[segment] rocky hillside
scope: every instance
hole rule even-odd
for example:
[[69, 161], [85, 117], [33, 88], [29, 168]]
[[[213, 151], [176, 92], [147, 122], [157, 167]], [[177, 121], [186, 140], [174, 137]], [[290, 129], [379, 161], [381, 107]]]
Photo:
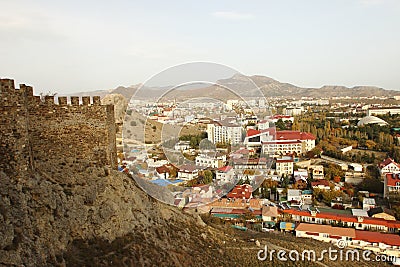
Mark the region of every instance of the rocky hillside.
[[[137, 187], [133, 179], [124, 174], [100, 168], [91, 167], [89, 163], [81, 162], [72, 163], [66, 167], [63, 175], [59, 175], [49, 172], [36, 173], [23, 183], [17, 181], [1, 173], [0, 178], [1, 211], [0, 222], [0, 265], [28, 266], [65, 265], [66, 259], [64, 255], [76, 240], [100, 240], [104, 242], [112, 242], [118, 237], [129, 235], [145, 247], [151, 244], [161, 249], [160, 253], [164, 255], [166, 262], [172, 263], [181, 261], [187, 257], [184, 252], [177, 253], [177, 244], [184, 246], [185, 240], [195, 240], [202, 237], [200, 232], [206, 231], [199, 217], [184, 214], [176, 208], [155, 201]], [[143, 250], [138, 248], [138, 255], [144, 255], [136, 262], [149, 263], [154, 259]], [[177, 242], [171, 242], [175, 238]]]
[[[192, 215], [152, 199], [136, 185], [133, 179], [125, 174], [92, 166], [86, 161], [74, 161], [63, 165], [63, 172], [56, 172], [51, 169], [61, 166], [51, 166], [47, 169], [33, 174], [24, 181], [18, 181], [0, 173], [0, 180], [0, 215], [0, 266], [250, 266], [341, 266], [341, 262], [312, 263], [308, 262], [279, 262], [275, 257], [272, 261], [262, 262], [257, 259], [257, 253], [260, 249], [257, 242], [268, 245], [270, 249], [326, 249], [331, 245], [309, 240], [299, 240], [290, 235], [275, 234], [245, 233], [236, 232], [216, 219], [205, 217], [207, 224], [197, 215]], [[362, 266], [374, 266], [373, 262], [361, 262]], [[348, 262], [346, 266], [357, 266], [360, 262]], [[253, 238], [260, 238], [256, 243]]]

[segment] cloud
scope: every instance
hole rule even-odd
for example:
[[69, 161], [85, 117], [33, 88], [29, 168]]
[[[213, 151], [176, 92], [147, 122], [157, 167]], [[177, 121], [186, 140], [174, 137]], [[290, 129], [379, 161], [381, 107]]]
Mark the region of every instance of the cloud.
[[223, 19], [234, 20], [245, 20], [252, 19], [254, 18], [254, 14], [235, 12], [237, 11], [219, 11], [212, 13], [212, 15], [217, 18]]

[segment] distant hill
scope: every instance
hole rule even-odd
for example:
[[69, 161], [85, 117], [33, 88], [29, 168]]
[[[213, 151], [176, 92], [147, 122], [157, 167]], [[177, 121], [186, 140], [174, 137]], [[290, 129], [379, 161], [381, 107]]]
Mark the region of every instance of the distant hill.
[[[251, 97], [258, 96], [256, 86], [258, 86], [266, 97], [289, 97], [293, 98], [310, 97], [318, 98], [325, 97], [357, 97], [384, 96], [388, 97], [400, 95], [400, 91], [391, 90], [387, 90], [383, 88], [372, 86], [357, 86], [350, 88], [344, 86], [328, 85], [318, 88], [304, 88], [288, 83], [283, 83], [268, 77], [259, 75], [247, 76], [235, 74], [232, 78], [218, 80], [217, 84], [230, 88], [237, 92], [243, 97]], [[236, 98], [236, 96], [219, 86], [206, 86], [202, 88], [179, 90], [175, 90], [167, 94], [167, 98], [180, 100], [197, 97], [202, 97], [206, 96], [214, 98], [224, 98], [222, 99]], [[112, 90], [108, 90], [83, 93], [93, 95], [94, 93], [101, 96], [111, 93], [123, 94], [129, 100], [141, 85], [138, 84], [133, 86], [127, 87], [120, 86]], [[135, 97], [140, 99], [153, 98], [157, 98], [165, 93], [170, 87], [143, 87]], [[253, 83], [249, 82], [249, 78]]]

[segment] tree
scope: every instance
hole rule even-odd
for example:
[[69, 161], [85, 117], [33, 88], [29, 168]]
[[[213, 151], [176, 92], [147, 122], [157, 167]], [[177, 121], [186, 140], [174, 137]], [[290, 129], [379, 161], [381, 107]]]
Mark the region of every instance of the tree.
[[277, 129], [278, 128], [280, 130], [287, 130], [286, 125], [283, 121], [282, 119], [279, 119], [276, 123], [275, 125]]
[[203, 182], [204, 184], [208, 184], [212, 183], [213, 179], [213, 175], [212, 171], [208, 170], [205, 170], [203, 173]]

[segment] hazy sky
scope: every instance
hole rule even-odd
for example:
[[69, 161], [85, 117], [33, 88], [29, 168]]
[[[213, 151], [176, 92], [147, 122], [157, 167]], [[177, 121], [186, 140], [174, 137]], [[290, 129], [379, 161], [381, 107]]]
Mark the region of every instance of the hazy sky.
[[14, 78], [16, 82], [34, 85], [36, 92], [47, 91], [62, 93], [87, 90], [108, 89], [122, 85], [126, 86], [143, 82], [158, 72], [170, 66], [190, 61], [209, 61], [227, 65], [247, 75], [259, 74], [301, 86], [318, 87], [328, 84], [352, 86], [357, 85], [371, 85], [400, 90], [400, 0], [351, 0], [235, 1], [229, 0], [207, 1], [83, 1], [38, 1], [0, 0], [0, 77]]

